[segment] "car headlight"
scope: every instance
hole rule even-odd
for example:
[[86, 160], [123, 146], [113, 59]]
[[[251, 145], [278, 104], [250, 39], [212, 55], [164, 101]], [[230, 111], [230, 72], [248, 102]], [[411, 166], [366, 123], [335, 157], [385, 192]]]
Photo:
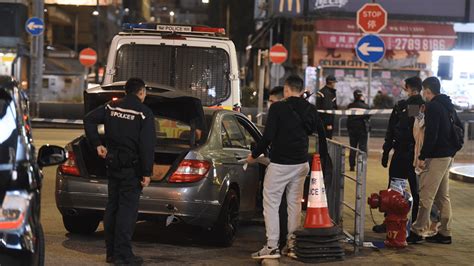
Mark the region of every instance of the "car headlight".
[[3, 200], [2, 205], [0, 209], [0, 230], [14, 230], [19, 228], [23, 225], [26, 215], [27, 210], [29, 205], [30, 197], [28, 193], [24, 190], [20, 191], [17, 190], [13, 191], [7, 191]]

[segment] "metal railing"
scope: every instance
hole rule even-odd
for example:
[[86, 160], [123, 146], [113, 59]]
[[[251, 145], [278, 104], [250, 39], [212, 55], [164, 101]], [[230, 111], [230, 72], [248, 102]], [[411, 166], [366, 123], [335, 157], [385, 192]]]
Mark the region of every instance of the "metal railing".
[[464, 122], [464, 143], [463, 147], [458, 153], [458, 155], [463, 156], [467, 158], [471, 158], [472, 159], [474, 155], [474, 120], [468, 120]]
[[[326, 180], [326, 188], [328, 200], [329, 213], [334, 222], [342, 228], [346, 236], [351, 240], [354, 245], [354, 252], [357, 253], [364, 243], [365, 217], [366, 185], [367, 167], [367, 153], [360, 150], [338, 142], [328, 139], [328, 151], [332, 161], [332, 176], [331, 180]], [[348, 175], [345, 170], [346, 156], [346, 152], [351, 150], [356, 153], [355, 158], [356, 166], [354, 175]], [[346, 230], [344, 218], [344, 206], [354, 213], [353, 234]], [[354, 202], [347, 202], [345, 199], [345, 193], [350, 193], [346, 190], [346, 180], [355, 183], [355, 197]]]

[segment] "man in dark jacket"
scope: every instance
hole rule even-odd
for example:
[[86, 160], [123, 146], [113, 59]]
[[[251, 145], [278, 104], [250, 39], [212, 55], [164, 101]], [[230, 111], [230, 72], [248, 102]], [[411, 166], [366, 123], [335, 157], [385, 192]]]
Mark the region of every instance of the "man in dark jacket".
[[449, 169], [453, 161], [453, 158], [458, 150], [453, 140], [455, 138], [453, 130], [453, 124], [462, 128], [462, 124], [457, 115], [453, 105], [448, 95], [440, 94], [440, 81], [435, 77], [429, 77], [423, 81], [423, 95], [427, 102], [425, 112], [425, 135], [423, 145], [420, 153], [418, 167], [424, 170], [420, 176], [420, 206], [416, 222], [412, 225], [410, 236], [406, 239], [410, 243], [422, 242], [423, 238], [424, 230], [429, 227], [430, 213], [433, 203], [433, 199], [440, 212], [440, 219], [441, 225], [437, 234], [431, 237], [427, 237], [425, 241], [436, 243], [451, 244], [451, 224], [452, 216], [450, 199], [449, 194]]
[[[367, 146], [369, 127], [369, 123], [370, 115], [349, 115], [347, 121], [347, 127], [349, 135], [351, 147], [358, 148], [363, 151], [367, 153]], [[364, 101], [364, 96], [360, 90], [353, 91], [354, 101], [347, 106], [349, 110], [365, 109], [369, 109], [369, 107]], [[350, 167], [350, 171], [354, 171], [355, 165], [355, 158], [356, 152], [351, 149], [349, 159]]]
[[263, 195], [264, 213], [267, 240], [267, 244], [259, 251], [251, 255], [253, 259], [280, 258], [280, 252], [278, 246], [280, 232], [278, 214], [283, 192], [286, 191], [288, 210], [288, 235], [292, 234], [299, 226], [301, 221], [301, 203], [305, 178], [309, 171], [308, 158], [308, 135], [318, 131], [321, 158], [328, 156], [326, 139], [323, 127], [315, 107], [301, 97], [303, 90], [303, 80], [297, 76], [290, 76], [285, 80], [284, 93], [285, 99], [271, 105], [262, 138], [247, 159], [247, 163], [253, 163], [271, 144], [270, 157], [270, 163], [265, 174]]
[[[98, 155], [106, 160], [108, 183], [108, 200], [104, 216], [104, 223], [106, 246], [106, 259], [107, 263], [126, 264], [139, 264], [143, 262], [143, 258], [133, 255], [131, 241], [138, 213], [139, 198], [142, 188], [149, 185], [153, 166], [156, 137], [154, 118], [153, 112], [143, 104], [146, 94], [145, 84], [141, 79], [132, 78], [127, 81], [125, 86], [126, 96], [118, 100], [110, 102], [88, 113], [84, 119], [84, 125], [87, 138], [97, 151]], [[105, 130], [105, 147], [101, 140], [97, 128], [98, 124], [104, 124]]]
[[[408, 180], [410, 186], [410, 190], [413, 198], [412, 215], [412, 220], [416, 220], [418, 209], [418, 188], [416, 179], [416, 175], [413, 164], [414, 158], [414, 149], [415, 141], [413, 135], [413, 126], [415, 117], [419, 112], [420, 107], [424, 102], [420, 94], [422, 87], [420, 78], [415, 76], [406, 79], [403, 92], [409, 96], [407, 100], [400, 100], [393, 109], [390, 117], [383, 147], [383, 154], [381, 164], [386, 169], [388, 162], [389, 154], [392, 149], [394, 150], [390, 164], [389, 173], [389, 181], [394, 178]], [[374, 226], [373, 230], [377, 232], [385, 232], [385, 225], [380, 226]]]
[[[326, 78], [326, 84], [321, 90], [317, 92], [316, 97], [317, 97], [316, 102], [316, 106], [318, 110], [337, 110], [336, 91], [335, 87], [337, 82], [336, 78], [332, 75], [328, 75]], [[326, 137], [332, 139], [334, 126], [335, 114], [331, 114], [321, 113], [320, 115], [323, 123], [326, 134]]]

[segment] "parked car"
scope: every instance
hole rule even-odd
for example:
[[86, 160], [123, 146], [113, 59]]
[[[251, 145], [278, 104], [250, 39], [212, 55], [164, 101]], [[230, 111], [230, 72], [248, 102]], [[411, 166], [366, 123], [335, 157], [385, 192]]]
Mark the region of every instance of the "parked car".
[[27, 97], [17, 86], [16, 82], [9, 76], [0, 76], [0, 212], [0, 265], [43, 265], [45, 256], [44, 237], [40, 219], [40, 193], [43, 175], [40, 169], [45, 166], [63, 163], [66, 159], [66, 153], [63, 148], [56, 146], [44, 146], [40, 148], [37, 162], [31, 132], [31, 126], [29, 118]]
[[[152, 181], [149, 187], [144, 188], [140, 200], [139, 219], [150, 220], [169, 217], [178, 221], [211, 229], [221, 245], [232, 245], [239, 219], [249, 219], [261, 212], [261, 196], [260, 185], [265, 166], [253, 164], [244, 169], [244, 160], [261, 135], [257, 128], [241, 113], [221, 109], [203, 108], [199, 99], [187, 96], [164, 85], [147, 84], [147, 95], [145, 102], [153, 111], [155, 115], [157, 145], [155, 149], [155, 155]], [[68, 160], [57, 168], [56, 191], [56, 204], [62, 215], [65, 228], [72, 233], [86, 234], [94, 232], [102, 219], [107, 200], [107, 183], [104, 160], [99, 158], [84, 135], [67, 144]], [[85, 90], [85, 112], [124, 95], [124, 82], [117, 82], [109, 85]], [[196, 132], [196, 125], [205, 125], [200, 139]]]

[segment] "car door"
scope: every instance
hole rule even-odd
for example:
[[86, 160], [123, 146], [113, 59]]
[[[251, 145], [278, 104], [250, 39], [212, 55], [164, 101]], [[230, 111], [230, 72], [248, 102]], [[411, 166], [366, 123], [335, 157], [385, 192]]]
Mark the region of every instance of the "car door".
[[[251, 165], [252, 169], [246, 173], [251, 181], [248, 188], [249, 194], [256, 201], [252, 203], [255, 210], [262, 210], [263, 206], [262, 205], [263, 195], [262, 197], [263, 187], [263, 178], [266, 169], [266, 165], [258, 164]], [[240, 128], [246, 140], [247, 148], [250, 152], [257, 144], [261, 137], [261, 135], [248, 119], [240, 115], [235, 115]], [[268, 153], [267, 151], [262, 155], [267, 157]]]
[[250, 152], [250, 143], [247, 144], [247, 142], [239, 124], [233, 114], [229, 113], [224, 116], [222, 120], [221, 132], [222, 140], [222, 146], [227, 158], [233, 158], [227, 162], [232, 162], [232, 169], [228, 169], [236, 175], [232, 176], [233, 181], [237, 182], [240, 188], [240, 210], [243, 215], [246, 212], [251, 212], [254, 210], [256, 198], [255, 197], [255, 181], [258, 185], [258, 165], [254, 164], [247, 166], [246, 171], [244, 168], [245, 160]]

